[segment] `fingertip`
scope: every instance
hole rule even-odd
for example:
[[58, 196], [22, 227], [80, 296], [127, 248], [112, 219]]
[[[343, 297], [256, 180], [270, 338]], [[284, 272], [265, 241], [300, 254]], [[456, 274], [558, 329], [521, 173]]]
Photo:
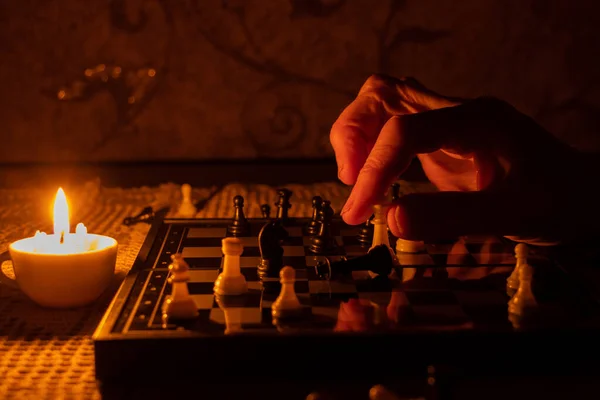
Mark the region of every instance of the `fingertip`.
[[371, 216], [372, 212], [369, 207], [365, 207], [365, 205], [355, 201], [355, 194], [351, 192], [351, 194], [343, 208], [340, 214], [344, 222], [349, 225], [358, 225], [363, 223]]
[[395, 237], [407, 240], [410, 240], [414, 230], [411, 230], [411, 222], [409, 217], [409, 213], [406, 207], [402, 204], [397, 203], [391, 206], [388, 211], [387, 218], [388, 226], [391, 232]]
[[338, 179], [346, 185], [351, 185], [355, 184], [358, 174], [356, 170], [351, 167], [348, 167], [348, 164], [342, 164], [341, 161], [338, 165]]

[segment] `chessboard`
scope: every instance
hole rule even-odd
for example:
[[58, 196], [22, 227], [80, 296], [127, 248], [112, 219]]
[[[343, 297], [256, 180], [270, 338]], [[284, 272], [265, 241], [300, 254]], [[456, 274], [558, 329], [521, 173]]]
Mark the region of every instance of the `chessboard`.
[[[370, 244], [361, 239], [361, 227], [347, 225], [337, 215], [331, 219], [330, 233], [336, 244], [336, 250], [323, 256], [313, 252], [314, 235], [307, 233], [312, 218], [286, 218], [284, 225], [287, 235], [283, 243], [283, 265], [293, 268], [295, 274], [294, 291], [305, 312], [290, 321], [273, 318], [272, 306], [280, 294], [282, 284], [277, 276], [261, 276], [258, 266], [262, 262], [258, 234], [264, 226], [279, 217], [248, 219], [243, 232], [232, 228], [231, 219], [165, 219], [155, 221], [135, 263], [105, 315], [94, 336], [97, 379], [106, 380], [190, 375], [209, 379], [224, 373], [242, 376], [322, 377], [336, 370], [357, 373], [387, 374], [428, 365], [462, 362], [482, 368], [488, 363], [514, 370], [516, 357], [523, 352], [541, 365], [550, 365], [561, 353], [565, 358], [578, 352], [575, 347], [584, 346], [586, 335], [598, 328], [599, 304], [546, 249], [530, 249], [527, 262], [534, 270], [532, 289], [538, 313], [528, 319], [511, 315], [508, 305], [511, 297], [507, 291], [507, 280], [515, 268], [515, 243], [503, 238], [491, 237], [464, 237], [437, 243], [426, 243], [420, 251], [409, 253], [396, 252], [394, 270], [387, 276], [374, 274], [372, 267], [324, 277], [321, 267], [369, 255]], [[181, 320], [164, 317], [163, 306], [172, 289], [170, 266], [176, 253], [189, 265], [187, 289], [197, 309], [196, 317]], [[235, 235], [244, 246], [238, 264], [247, 284], [247, 293], [235, 296], [215, 296], [214, 287], [223, 265], [223, 239]], [[395, 249], [396, 239], [389, 233], [390, 248]]]

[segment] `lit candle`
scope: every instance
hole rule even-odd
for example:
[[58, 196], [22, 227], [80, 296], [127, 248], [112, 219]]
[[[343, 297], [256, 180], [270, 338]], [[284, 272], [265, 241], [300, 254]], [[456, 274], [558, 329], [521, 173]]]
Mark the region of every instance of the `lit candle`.
[[68, 202], [65, 194], [62, 188], [58, 188], [53, 207], [53, 220], [54, 230], [53, 234], [49, 235], [44, 232], [37, 231], [34, 237], [34, 252], [41, 253], [64, 254], [77, 253], [94, 250], [98, 245], [98, 240], [92, 238], [88, 235], [87, 228], [82, 222], [78, 223], [74, 233], [70, 233], [70, 215]]
[[54, 234], [59, 238], [59, 242], [63, 243], [64, 239], [64, 235], [69, 233], [70, 227], [69, 209], [67, 201], [66, 196], [62, 188], [59, 188], [56, 195], [53, 210]]
[[34, 236], [16, 241], [9, 246], [9, 251], [13, 264], [15, 278], [13, 284], [41, 306], [65, 308], [81, 306], [92, 302], [108, 287], [114, 276], [117, 253], [117, 241], [111, 237], [89, 233], [85, 225], [81, 222], [77, 224], [74, 234], [70, 232], [69, 206], [64, 191], [59, 187], [54, 203], [53, 214], [54, 234], [47, 234], [38, 230]]

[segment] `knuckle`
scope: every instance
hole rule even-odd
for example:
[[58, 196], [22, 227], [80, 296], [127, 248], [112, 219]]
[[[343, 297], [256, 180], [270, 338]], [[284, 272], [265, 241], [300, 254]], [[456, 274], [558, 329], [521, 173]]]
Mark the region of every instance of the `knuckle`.
[[386, 165], [385, 161], [378, 157], [372, 157], [367, 160], [363, 166], [362, 170], [362, 174], [369, 177], [374, 176], [379, 176], [384, 169], [385, 171]]
[[370, 155], [363, 167], [363, 172], [368, 175], [375, 174], [381, 174], [394, 167], [394, 162], [397, 156], [398, 150], [397, 146], [390, 144], [382, 144], [372, 150]]
[[373, 74], [366, 80], [361, 91], [361, 92], [366, 91], [378, 91], [388, 89], [395, 86], [395, 79], [387, 75], [383, 74]]

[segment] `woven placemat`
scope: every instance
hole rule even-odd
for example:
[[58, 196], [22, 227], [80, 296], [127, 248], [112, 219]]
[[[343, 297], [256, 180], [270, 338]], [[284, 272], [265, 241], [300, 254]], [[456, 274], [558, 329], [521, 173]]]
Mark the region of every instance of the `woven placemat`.
[[[88, 307], [72, 310], [54, 310], [44, 309], [34, 304], [19, 291], [0, 285], [0, 399], [99, 399], [100, 395], [95, 381], [92, 335], [106, 308], [135, 259], [149, 229], [149, 225], [141, 224], [130, 227], [122, 225], [123, 218], [137, 214], [146, 206], [170, 205], [173, 214], [180, 199], [180, 187], [174, 184], [128, 189], [103, 187], [97, 179], [70, 189], [67, 193], [74, 223], [83, 222], [91, 232], [115, 237], [120, 242], [114, 282], [104, 296]], [[0, 252], [4, 252], [12, 241], [31, 236], [38, 230], [51, 232], [51, 206], [54, 194], [44, 189], [0, 190]], [[274, 204], [277, 198], [276, 188], [260, 185], [229, 184], [223, 187], [193, 188], [194, 202], [206, 202], [198, 214], [199, 218], [232, 216], [233, 195], [242, 195], [245, 199], [245, 210], [248, 217], [260, 217], [260, 204]], [[339, 211], [349, 193], [348, 188], [338, 183], [321, 183], [310, 185], [286, 185], [293, 193], [290, 216], [311, 216], [311, 199], [317, 194], [331, 201], [334, 210]], [[403, 182], [403, 192], [417, 191], [419, 187]], [[3, 270], [10, 275], [12, 271], [10, 263], [4, 263]]]

